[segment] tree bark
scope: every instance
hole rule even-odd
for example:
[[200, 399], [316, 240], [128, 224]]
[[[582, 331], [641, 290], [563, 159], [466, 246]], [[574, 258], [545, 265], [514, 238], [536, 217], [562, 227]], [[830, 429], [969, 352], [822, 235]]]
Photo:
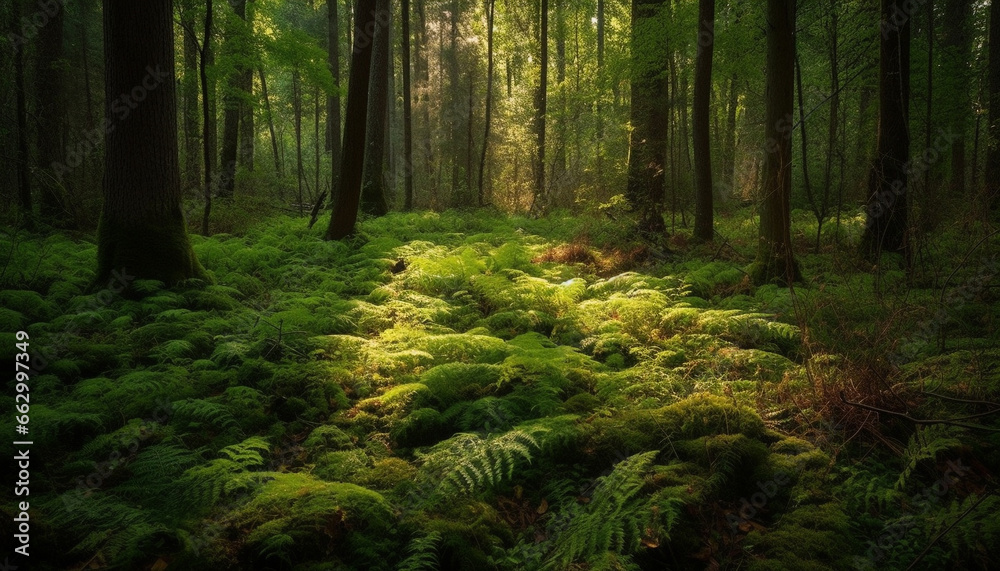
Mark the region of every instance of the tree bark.
[[910, 69], [910, 19], [898, 25], [892, 20], [895, 6], [893, 0], [881, 0], [882, 13], [880, 51], [879, 112], [875, 157], [869, 173], [866, 227], [862, 239], [863, 248], [868, 254], [876, 257], [885, 251], [902, 253], [909, 262], [907, 202], [907, 164], [910, 146], [908, 124]]
[[[170, 284], [191, 277], [206, 279], [206, 275], [191, 248], [181, 208], [181, 191], [177, 136], [176, 91], [174, 72], [172, 0], [150, 0], [140, 3], [129, 0], [104, 0], [105, 105], [106, 121], [113, 121], [116, 126], [105, 135], [105, 173], [103, 183], [104, 200], [98, 231], [97, 273], [93, 287], [127, 285], [128, 277], [157, 280]], [[136, 96], [142, 89], [144, 100], [133, 108], [124, 103], [122, 94]]]
[[988, 134], [988, 143], [986, 157], [985, 179], [987, 201], [992, 209], [996, 209], [1000, 204], [1000, 0], [992, 0], [990, 6], [988, 52], [989, 117], [987, 130]]
[[401, 41], [403, 85], [403, 117], [404, 139], [404, 210], [409, 211], [413, 209], [413, 172], [414, 168], [412, 150], [412, 115], [411, 86], [410, 9], [409, 0], [402, 0], [401, 14], [402, 18], [402, 34]]
[[198, 98], [199, 88], [198, 64], [199, 52], [198, 42], [195, 33], [195, 16], [193, 7], [182, 1], [181, 8], [181, 20], [184, 33], [183, 48], [184, 74], [182, 79], [183, 101], [184, 148], [185, 166], [185, 187], [195, 189], [199, 187], [201, 179], [201, 167], [200, 158], [201, 146], [199, 133], [200, 129], [200, 115]]
[[645, 230], [655, 233], [660, 233], [666, 230], [661, 214], [665, 190], [664, 178], [666, 165], [667, 135], [670, 125], [670, 112], [667, 92], [669, 79], [665, 73], [667, 49], [659, 51], [653, 46], [660, 40], [659, 33], [648, 21], [661, 5], [661, 0], [633, 0], [631, 16], [632, 22], [632, 65], [630, 123], [632, 127], [630, 143], [626, 196], [634, 209], [640, 211], [641, 225]]
[[271, 107], [268, 93], [266, 77], [263, 67], [260, 67], [258, 72], [261, 83], [262, 96], [264, 100], [265, 112], [267, 119], [276, 174], [280, 179], [282, 171]]
[[[243, 66], [237, 65], [228, 80], [228, 85], [223, 100], [224, 111], [223, 124], [223, 136], [219, 163], [221, 168], [217, 196], [221, 198], [231, 198], [234, 190], [235, 174], [239, 140], [239, 125], [241, 114], [242, 98], [240, 92], [244, 83], [243, 78]], [[221, 49], [225, 50], [229, 58], [240, 59], [239, 53], [244, 46], [234, 46], [233, 42], [242, 42], [242, 35], [229, 30], [227, 41]], [[230, 0], [229, 3], [237, 17], [245, 21], [246, 15], [246, 0]]]
[[201, 45], [199, 63], [199, 73], [202, 97], [203, 139], [202, 145], [204, 168], [204, 195], [205, 203], [202, 221], [202, 234], [208, 235], [212, 203], [213, 183], [212, 177], [214, 166], [216, 136], [215, 113], [213, 102], [214, 83], [210, 84], [208, 78], [207, 69], [214, 59], [212, 47], [213, 0], [207, 0], [203, 40]]
[[485, 204], [484, 187], [484, 174], [489, 143], [492, 112], [492, 100], [494, 76], [493, 29], [495, 4], [495, 0], [488, 0], [487, 27], [487, 81], [485, 101], [484, 126], [484, 135], [478, 175], [478, 203], [480, 207]]
[[[254, 171], [255, 130], [254, 119], [257, 100], [253, 92], [253, 67], [245, 62], [239, 73], [239, 89], [243, 95], [240, 102], [238, 164], [248, 171]], [[250, 43], [253, 33], [253, 26], [254, 6], [252, 0], [246, 0], [244, 23], [248, 44]]]
[[950, 161], [951, 167], [949, 189], [953, 196], [959, 196], [964, 192], [966, 167], [965, 163], [966, 139], [972, 111], [969, 87], [972, 82], [971, 42], [972, 38], [972, 0], [945, 0], [943, 34], [940, 48], [943, 74], [938, 85], [939, 94], [943, 95], [941, 114], [944, 128], [957, 135], [951, 145]]
[[793, 255], [790, 234], [790, 204], [791, 182], [793, 87], [795, 51], [795, 0], [767, 0], [767, 27], [765, 109], [765, 153], [763, 169], [763, 194], [760, 215], [760, 225], [757, 257], [750, 273], [753, 280], [757, 285], [774, 281], [785, 285], [800, 278], [799, 269]]
[[[327, 133], [326, 150], [331, 153], [332, 170], [331, 188], [336, 188], [340, 172], [341, 146], [341, 109], [340, 86], [340, 58], [338, 8], [337, 0], [327, 0], [328, 18], [328, 63], [333, 79], [335, 92], [327, 98]], [[331, 196], [331, 205], [334, 201]]]
[[[84, 154], [74, 148], [64, 154], [61, 136], [65, 121], [66, 102], [63, 97], [63, 77], [61, 60], [63, 52], [64, 9], [61, 2], [52, 2], [53, 9], [45, 11], [49, 18], [46, 24], [38, 28], [35, 82], [35, 116], [37, 120], [37, 148], [38, 168], [43, 175], [38, 186], [40, 193], [40, 216], [49, 223], [62, 224], [68, 223], [62, 187], [65, 183], [64, 173], [79, 164], [71, 154]], [[56, 168], [57, 163], [69, 168]], [[80, 162], [86, 159], [80, 156]]]
[[388, 211], [385, 188], [384, 163], [389, 60], [389, 23], [390, 17], [388, 0], [376, 0], [377, 24], [372, 42], [372, 57], [370, 71], [365, 142], [366, 146], [363, 171], [361, 201], [361, 212], [375, 216], [385, 215]]
[[711, 147], [709, 137], [709, 122], [712, 64], [714, 37], [715, 0], [700, 0], [699, 4], [697, 53], [696, 58], [692, 120], [696, 194], [696, 204], [694, 234], [695, 240], [710, 241], [714, 238], [713, 212], [713, 188], [711, 164]]
[[[16, 43], [14, 47], [14, 59], [17, 135], [17, 179], [19, 208], [26, 218], [29, 226], [33, 225], [34, 214], [29, 171], [29, 161], [26, 98], [24, 74], [24, 43]], [[15, 34], [22, 12], [22, 0], [14, 0], [14, 4], [11, 8], [11, 33]]]
[[374, 29], [375, 23], [375, 0], [357, 0], [354, 22], [354, 43], [348, 88], [348, 96], [344, 129], [341, 161], [342, 169], [339, 181], [339, 191], [335, 193], [336, 201], [325, 236], [326, 240], [337, 240], [352, 235], [355, 229], [361, 192], [361, 185], [365, 151], [365, 136], [368, 101], [369, 76], [371, 67], [372, 53], [371, 38], [364, 37], [366, 25]]
[[546, 189], [545, 170], [545, 148], [547, 93], [548, 51], [548, 0], [540, 0], [540, 27], [539, 44], [540, 62], [539, 81], [535, 95], [535, 112], [534, 123], [536, 138], [535, 183], [531, 210], [536, 213], [544, 211], [543, 203]]

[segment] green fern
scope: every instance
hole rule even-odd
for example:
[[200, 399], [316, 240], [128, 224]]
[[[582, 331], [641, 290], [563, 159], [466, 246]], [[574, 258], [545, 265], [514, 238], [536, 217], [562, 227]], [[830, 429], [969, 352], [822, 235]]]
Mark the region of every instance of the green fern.
[[414, 537], [407, 547], [407, 552], [408, 556], [396, 567], [397, 571], [432, 571], [440, 568], [436, 551], [441, 539], [441, 534], [436, 531], [431, 531], [425, 535]]
[[531, 462], [532, 451], [540, 448], [536, 436], [545, 430], [537, 427], [532, 429], [516, 429], [499, 435], [483, 438], [476, 434], [461, 433], [436, 445], [428, 452], [420, 455], [423, 461], [421, 471], [424, 477], [438, 478], [437, 498], [453, 494], [473, 494], [488, 487], [494, 487], [504, 480], [512, 477], [515, 466], [521, 461]]
[[644, 475], [659, 451], [651, 451], [630, 456], [616, 465], [610, 474], [601, 478], [590, 502], [584, 510], [571, 520], [568, 528], [556, 538], [555, 548], [547, 563], [547, 568], [567, 568], [576, 562], [590, 562], [609, 551], [626, 555], [637, 550], [653, 512], [649, 500], [638, 497], [645, 483]]
[[896, 489], [903, 490], [913, 472], [921, 460], [935, 459], [939, 453], [960, 447], [963, 443], [954, 436], [956, 429], [943, 425], [929, 425], [917, 431], [912, 435], [906, 448], [903, 453], [904, 466], [896, 483]]

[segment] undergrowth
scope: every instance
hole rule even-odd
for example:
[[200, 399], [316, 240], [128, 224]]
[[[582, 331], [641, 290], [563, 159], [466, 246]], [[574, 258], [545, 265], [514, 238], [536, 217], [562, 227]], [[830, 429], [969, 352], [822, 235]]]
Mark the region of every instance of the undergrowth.
[[[852, 273], [790, 290], [749, 286], [742, 266], [729, 256], [656, 258], [610, 221], [557, 216], [543, 220], [451, 212], [396, 214], [365, 222], [352, 241], [326, 243], [306, 231], [304, 221], [281, 217], [243, 234], [193, 238], [195, 252], [216, 283], [190, 280], [170, 290], [155, 282], [132, 281], [122, 293], [84, 291], [92, 276], [94, 245], [62, 236], [0, 239], [11, 261], [2, 277], [3, 354], [12, 358], [14, 330], [25, 329], [41, 359], [31, 381], [31, 434], [41, 459], [32, 474], [32, 550], [50, 557], [50, 568], [263, 569], [801, 569], [986, 567], [1000, 544], [991, 474], [999, 462], [994, 434], [963, 426], [921, 425], [845, 404], [839, 397], [921, 418], [958, 418], [995, 428], [990, 405], [1000, 387], [995, 334], [976, 311], [991, 293], [982, 288], [943, 326], [953, 343], [912, 336], [890, 343], [891, 333], [913, 328], [918, 314], [886, 291], [865, 310], [854, 299], [873, 285], [870, 274]], [[7, 411], [14, 407], [13, 383], [0, 399]], [[0, 430], [14, 433], [12, 414], [0, 419]], [[4, 534], [16, 507], [5, 502]], [[937, 295], [916, 287], [917, 301]]]

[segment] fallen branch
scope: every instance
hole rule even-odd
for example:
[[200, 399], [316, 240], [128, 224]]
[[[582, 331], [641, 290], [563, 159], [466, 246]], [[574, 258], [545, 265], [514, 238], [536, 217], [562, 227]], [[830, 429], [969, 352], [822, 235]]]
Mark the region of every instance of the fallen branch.
[[[904, 419], [914, 424], [923, 425], [943, 424], [978, 430], [993, 432], [1000, 432], [1000, 429], [985, 427], [957, 422], [953, 419], [918, 419], [913, 417], [906, 413], [902, 413], [860, 403], [849, 401], [844, 395], [844, 391], [840, 391], [839, 395], [841, 401], [845, 404], [859, 408], [889, 415]], [[1000, 412], [1000, 411], [990, 411], [993, 412]], [[962, 417], [965, 418], [973, 418], [971, 417]]]

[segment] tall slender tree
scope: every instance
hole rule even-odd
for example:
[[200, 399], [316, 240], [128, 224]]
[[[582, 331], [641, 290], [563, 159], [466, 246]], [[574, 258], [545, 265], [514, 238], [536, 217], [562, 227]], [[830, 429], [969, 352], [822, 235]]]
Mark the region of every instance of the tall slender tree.
[[756, 260], [752, 267], [751, 276], [755, 283], [760, 284], [775, 281], [786, 284], [801, 278], [798, 267], [793, 255], [790, 233], [790, 205], [792, 158], [792, 124], [795, 47], [795, 0], [767, 0], [766, 33], [765, 142], [765, 150], [759, 236]]
[[334, 193], [336, 200], [325, 236], [326, 240], [338, 240], [354, 234], [360, 200], [362, 175], [365, 151], [365, 137], [368, 101], [369, 79], [372, 56], [372, 38], [366, 35], [366, 28], [375, 30], [375, 0], [356, 0], [354, 23], [354, 44], [350, 69], [345, 123], [344, 128], [341, 163], [342, 171], [338, 180], [339, 190]]
[[[26, 92], [24, 74], [24, 46], [22, 42], [15, 41], [13, 48], [14, 66], [14, 76], [16, 107], [17, 139], [16, 161], [17, 167], [18, 202], [21, 212], [27, 217], [27, 223], [30, 225], [34, 216], [29, 169], [29, 161], [27, 120]], [[20, 21], [22, 9], [22, 0], [14, 0], [11, 10], [11, 16], [10, 30], [13, 35]]]
[[[107, 130], [105, 137], [105, 172], [103, 182], [104, 198], [98, 232], [97, 272], [94, 285], [103, 286], [111, 279], [132, 276], [139, 279], [155, 279], [169, 284], [191, 277], [206, 278], [205, 273], [191, 248], [181, 207], [181, 189], [178, 150], [172, 0], [147, 0], [141, 3], [130, 0], [104, 0], [105, 115], [116, 128]], [[137, 95], [141, 90], [143, 99], [133, 107], [123, 105], [123, 98]]]
[[[244, 76], [244, 66], [242, 62], [234, 67], [234, 71], [230, 75], [223, 100], [224, 111], [223, 116], [223, 133], [219, 164], [221, 169], [217, 194], [222, 198], [232, 197], [234, 188], [236, 167], [239, 145], [240, 119], [243, 114], [242, 107], [247, 104], [242, 92], [246, 83]], [[230, 58], [241, 60], [240, 52], [246, 49], [243, 31], [229, 30], [225, 42], [220, 49], [225, 51]], [[247, 0], [230, 0], [229, 3], [238, 19], [245, 24]]]
[[401, 13], [401, 20], [402, 34], [401, 41], [403, 85], [403, 112], [404, 144], [404, 210], [410, 211], [413, 207], [413, 182], [412, 123], [411, 81], [410, 12], [409, 0], [402, 0]]
[[535, 110], [534, 125], [536, 137], [535, 180], [532, 205], [531, 209], [535, 212], [540, 212], [544, 210], [544, 205], [546, 186], [545, 167], [546, 169], [545, 154], [548, 62], [548, 0], [540, 0], [539, 65], [539, 82], [535, 94]]
[[715, 0], [699, 0], [699, 17], [692, 117], [692, 128], [696, 190], [696, 203], [694, 237], [702, 241], [711, 241], [714, 235], [713, 214], [713, 189], [711, 159], [711, 147], [709, 137], [709, 121], [711, 88], [712, 62], [714, 43]]
[[869, 172], [866, 226], [862, 239], [863, 250], [876, 257], [883, 252], [899, 252], [909, 262], [908, 219], [907, 213], [908, 183], [907, 165], [910, 142], [908, 125], [910, 76], [910, 18], [900, 23], [895, 18], [895, 3], [891, 0], [881, 0], [881, 23], [879, 93], [879, 108], [875, 155]]
[[487, 0], [487, 81], [485, 103], [483, 144], [481, 153], [478, 177], [478, 203], [480, 207], [485, 204], [484, 187], [484, 174], [489, 144], [492, 114], [492, 105], [494, 74], [494, 33], [493, 29], [494, 21], [495, 0]]
[[42, 175], [39, 180], [40, 199], [39, 203], [41, 217], [51, 223], [65, 224], [67, 211], [62, 186], [73, 179], [56, 174], [52, 166], [56, 163], [64, 163], [70, 167], [76, 166], [73, 156], [65, 155], [62, 136], [66, 112], [66, 102], [63, 97], [64, 76], [62, 63], [63, 51], [64, 6], [58, 1], [48, 5], [53, 6], [47, 23], [38, 29], [35, 80], [35, 108], [33, 116], [37, 119], [37, 154], [39, 171]]
[[200, 141], [199, 78], [198, 60], [199, 56], [198, 40], [195, 34], [196, 10], [192, 0], [180, 0], [180, 19], [183, 32], [183, 75], [181, 82], [183, 113], [184, 153], [184, 184], [185, 188], [198, 189], [201, 178], [201, 165], [200, 161], [201, 147]]

